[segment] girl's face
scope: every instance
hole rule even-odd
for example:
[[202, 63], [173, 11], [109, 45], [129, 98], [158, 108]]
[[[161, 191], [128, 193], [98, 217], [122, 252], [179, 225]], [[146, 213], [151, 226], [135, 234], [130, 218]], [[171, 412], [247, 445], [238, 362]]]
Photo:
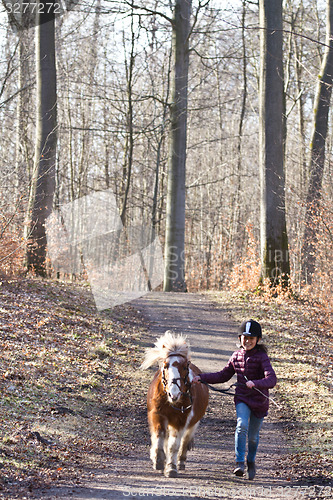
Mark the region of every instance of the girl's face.
[[258, 339], [258, 337], [256, 337], [245, 335], [241, 335], [241, 340], [240, 338], [241, 344], [246, 351], [248, 351], [252, 349], [256, 346]]

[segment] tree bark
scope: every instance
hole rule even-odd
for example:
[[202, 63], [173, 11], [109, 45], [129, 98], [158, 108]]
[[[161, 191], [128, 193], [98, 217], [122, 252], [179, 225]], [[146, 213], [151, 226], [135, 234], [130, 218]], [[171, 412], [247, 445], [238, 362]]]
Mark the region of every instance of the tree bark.
[[261, 61], [260, 84], [259, 132], [260, 178], [260, 228], [261, 250], [261, 279], [268, 278], [273, 286], [279, 283], [287, 284], [289, 280], [290, 270], [285, 212], [285, 184], [284, 161], [284, 102], [283, 79], [282, 24], [282, 0], [277, 0], [273, 2], [269, 0], [259, 0], [260, 26], [260, 53]]
[[28, 48], [29, 38], [29, 34], [28, 30], [23, 30], [18, 32], [19, 40], [18, 67], [18, 81], [20, 90], [17, 103], [17, 127], [15, 169], [16, 177], [15, 182], [17, 186], [18, 192], [20, 192], [25, 184], [26, 187], [27, 179], [30, 179], [31, 167], [29, 160], [28, 129], [29, 99], [30, 95], [29, 68], [29, 52]]
[[302, 279], [308, 283], [311, 283], [315, 268], [315, 253], [317, 237], [316, 235], [315, 220], [318, 214], [321, 196], [321, 192], [325, 160], [325, 150], [328, 127], [328, 122], [333, 80], [333, 0], [327, 0], [327, 15], [325, 52], [321, 68], [314, 106], [314, 118], [313, 129], [310, 146], [311, 153], [310, 166], [310, 176], [307, 194], [306, 205], [305, 226], [302, 250]]
[[242, 9], [242, 66], [243, 86], [241, 102], [241, 108], [238, 128], [237, 149], [237, 162], [235, 174], [235, 192], [232, 201], [232, 209], [231, 216], [232, 220], [231, 224], [230, 247], [230, 253], [229, 262], [231, 263], [241, 258], [244, 237], [243, 237], [240, 220], [241, 195], [242, 171], [242, 152], [243, 134], [244, 120], [246, 112], [247, 96], [248, 92], [247, 85], [247, 64], [246, 41], [245, 22], [246, 24], [246, 0], [243, 0]]
[[[134, 17], [132, 12], [131, 21], [131, 47], [128, 61], [125, 54], [126, 85], [127, 94], [126, 95], [127, 104], [126, 121], [126, 136], [124, 152], [123, 179], [123, 190], [121, 214], [121, 220], [123, 225], [126, 226], [127, 207], [132, 176], [134, 145], [134, 140], [133, 117], [134, 113], [133, 106], [133, 75], [135, 63], [135, 46], [136, 38], [134, 26]], [[126, 43], [124, 38], [124, 49], [126, 55]]]
[[176, 0], [173, 14], [172, 31], [173, 70], [172, 83], [172, 101], [170, 109], [171, 130], [170, 138], [167, 196], [166, 219], [164, 286], [164, 291], [186, 291], [184, 268], [185, 232], [185, 177], [186, 155], [187, 121], [188, 80], [189, 58], [189, 41], [191, 6], [191, 0]]
[[37, 81], [36, 140], [34, 170], [30, 193], [27, 229], [28, 233], [27, 250], [27, 268], [42, 276], [46, 276], [46, 250], [47, 246], [45, 226], [45, 222], [52, 210], [55, 184], [56, 143], [57, 139], [56, 132], [57, 117], [56, 102], [56, 75], [55, 52], [55, 16], [51, 8], [49, 13], [46, 4], [45, 9], [39, 16], [36, 28], [36, 65]]

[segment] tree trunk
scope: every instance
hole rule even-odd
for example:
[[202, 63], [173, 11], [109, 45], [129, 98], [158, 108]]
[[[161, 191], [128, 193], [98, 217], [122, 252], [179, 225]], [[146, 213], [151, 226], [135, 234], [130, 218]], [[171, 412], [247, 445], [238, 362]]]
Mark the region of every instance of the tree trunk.
[[232, 201], [232, 210], [231, 215], [232, 219], [230, 240], [230, 255], [229, 259], [230, 265], [237, 260], [241, 258], [244, 238], [242, 232], [240, 218], [241, 197], [242, 169], [242, 152], [243, 134], [244, 120], [246, 111], [247, 97], [248, 90], [247, 89], [247, 64], [246, 41], [246, 35], [245, 31], [246, 21], [246, 0], [243, 0], [242, 11], [242, 67], [243, 85], [240, 116], [238, 128], [237, 149], [237, 162], [235, 174], [235, 192]]
[[173, 73], [172, 78], [172, 101], [170, 109], [171, 130], [170, 139], [166, 216], [165, 258], [164, 281], [164, 291], [186, 291], [186, 287], [184, 271], [185, 221], [185, 176], [186, 154], [187, 124], [188, 78], [189, 58], [189, 43], [191, 0], [176, 0], [174, 10], [172, 28]]
[[28, 150], [28, 121], [27, 116], [29, 112], [29, 100], [30, 94], [28, 86], [29, 86], [29, 63], [28, 59], [29, 55], [28, 45], [29, 39], [29, 34], [28, 30], [23, 30], [18, 33], [19, 39], [18, 68], [18, 80], [20, 91], [17, 103], [17, 127], [15, 169], [16, 176], [15, 183], [19, 193], [30, 177], [30, 170]]
[[45, 8], [45, 12], [39, 15], [36, 30], [36, 61], [37, 83], [37, 97], [36, 102], [37, 108], [36, 141], [34, 170], [30, 194], [27, 229], [28, 233], [27, 252], [27, 268], [34, 271], [37, 275], [46, 276], [46, 249], [47, 243], [46, 239], [45, 222], [52, 210], [55, 187], [56, 139], [56, 76], [55, 53], [55, 17], [53, 12], [47, 12], [49, 8]]
[[161, 217], [158, 213], [158, 197], [159, 191], [163, 193], [163, 188], [162, 184], [163, 180], [163, 176], [160, 182], [161, 175], [162, 151], [165, 140], [166, 133], [168, 112], [168, 108], [170, 89], [170, 73], [172, 61], [172, 54], [170, 50], [170, 54], [168, 60], [168, 70], [167, 74], [165, 96], [163, 100], [163, 109], [161, 125], [161, 129], [157, 144], [155, 171], [154, 194], [153, 193], [152, 213], [151, 217], [152, 225], [152, 236], [155, 236], [156, 229]]
[[273, 286], [281, 282], [285, 284], [289, 282], [290, 268], [286, 227], [285, 208], [284, 141], [284, 107], [283, 74], [282, 31], [282, 0], [277, 0], [273, 2], [269, 0], [259, 0], [260, 26], [260, 54], [261, 58], [259, 127], [260, 173], [260, 228], [261, 250], [261, 279], [269, 278]]
[[310, 170], [310, 175], [306, 203], [305, 228], [303, 241], [302, 254], [302, 277], [304, 281], [311, 283], [315, 267], [316, 232], [315, 227], [315, 219], [318, 213], [320, 201], [325, 159], [325, 149], [328, 127], [329, 112], [333, 80], [333, 0], [327, 0], [327, 15], [326, 44], [324, 57], [322, 63], [314, 106], [314, 120], [313, 129], [310, 146], [311, 151]]
[[[127, 93], [126, 97], [127, 101], [126, 124], [126, 135], [124, 155], [123, 176], [123, 184], [124, 184], [122, 200], [121, 217], [122, 224], [125, 226], [126, 222], [127, 209], [129, 194], [132, 178], [133, 159], [134, 147], [133, 112], [134, 114], [133, 105], [133, 75], [135, 60], [135, 47], [136, 37], [134, 27], [134, 17], [132, 12], [131, 21], [131, 48], [129, 58], [127, 61], [125, 54], [125, 64], [126, 75]], [[126, 55], [126, 48], [125, 34], [124, 36], [124, 45], [125, 53]]]

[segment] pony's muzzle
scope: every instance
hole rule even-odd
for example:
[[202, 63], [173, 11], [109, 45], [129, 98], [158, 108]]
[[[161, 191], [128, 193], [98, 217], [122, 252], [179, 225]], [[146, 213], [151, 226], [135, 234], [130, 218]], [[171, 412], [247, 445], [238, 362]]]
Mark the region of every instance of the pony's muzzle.
[[168, 396], [171, 401], [174, 402], [175, 402], [180, 399], [181, 396], [182, 394], [183, 393], [173, 394], [170, 392], [168, 392]]

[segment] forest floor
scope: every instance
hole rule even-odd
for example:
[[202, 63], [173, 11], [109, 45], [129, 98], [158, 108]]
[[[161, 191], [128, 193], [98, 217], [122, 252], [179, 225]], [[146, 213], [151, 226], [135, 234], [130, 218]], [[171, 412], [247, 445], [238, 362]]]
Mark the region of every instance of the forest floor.
[[[136, 496], [174, 498], [255, 498], [265, 500], [269, 498], [331, 498], [333, 490], [332, 426], [332, 382], [333, 362], [330, 318], [320, 306], [286, 298], [262, 297], [248, 293], [169, 294], [153, 293], [130, 304], [97, 313], [89, 286], [34, 279], [3, 281], [0, 287], [0, 325], [1, 331], [0, 400], [0, 498], [120, 498]], [[262, 431], [258, 460], [258, 475], [254, 482], [232, 477], [235, 415], [232, 399], [211, 392], [208, 410], [197, 433], [195, 449], [189, 453], [187, 471], [169, 480], [152, 469], [149, 459], [149, 435], [146, 417], [145, 398], [152, 372], [139, 370], [145, 347], [151, 346], [158, 335], [170, 327], [187, 334], [193, 349], [193, 360], [202, 370], [219, 369], [234, 348], [235, 325], [249, 316], [262, 322], [271, 359], [280, 381], [272, 394], [281, 408], [272, 405]]]

